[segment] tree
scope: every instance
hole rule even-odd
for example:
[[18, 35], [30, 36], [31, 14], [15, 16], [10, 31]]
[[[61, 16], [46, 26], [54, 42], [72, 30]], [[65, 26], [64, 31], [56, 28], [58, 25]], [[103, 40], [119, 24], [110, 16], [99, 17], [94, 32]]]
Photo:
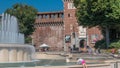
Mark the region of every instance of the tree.
[[[36, 17], [37, 11], [34, 7], [23, 4], [15, 4], [15, 6], [14, 4], [12, 8], [8, 8], [5, 12], [9, 14], [14, 15], [16, 18], [17, 16], [19, 28], [19, 32], [24, 34], [25, 36], [25, 40], [28, 40], [29, 37], [30, 39], [29, 35], [31, 35], [35, 28], [34, 29], [34, 24]], [[25, 41], [27, 42], [29, 41]]]
[[107, 48], [110, 42], [109, 39], [109, 29], [113, 27], [116, 27], [116, 25], [120, 25], [120, 0], [74, 0], [74, 4], [77, 9], [77, 14], [76, 14], [80, 25], [87, 26], [87, 27], [100, 26], [102, 30], [103, 29], [106, 33], [105, 36], [106, 40]]

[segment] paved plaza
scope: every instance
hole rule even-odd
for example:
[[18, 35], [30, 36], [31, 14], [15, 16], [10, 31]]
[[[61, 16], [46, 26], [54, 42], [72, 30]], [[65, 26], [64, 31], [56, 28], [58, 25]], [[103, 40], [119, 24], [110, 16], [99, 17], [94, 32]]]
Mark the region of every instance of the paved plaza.
[[[88, 68], [120, 68], [120, 61], [117, 59], [113, 59], [115, 58], [111, 59], [112, 57], [105, 55], [101, 56], [104, 57], [106, 57], [110, 59], [108, 60], [103, 61], [103, 63], [101, 64], [87, 64]], [[36, 58], [39, 59], [47, 59], [45, 58], [50, 59], [66, 59], [66, 57], [69, 57], [71, 53], [66, 53], [66, 54], [62, 52], [61, 53], [59, 52], [39, 52], [41, 53], [37, 52], [36, 54]], [[43, 66], [29, 67], [32, 68], [82, 68], [82, 65], [72, 65], [68, 66]], [[82, 57], [86, 58], [84, 57], [88, 58], [88, 55], [94, 58], [94, 56], [88, 54], [86, 53], [87, 54], [81, 53], [76, 53], [78, 54], [75, 53], [71, 54], [75, 57], [73, 58], [77, 57], [76, 58], [81, 56]], [[70, 62], [76, 62], [76, 59], [72, 59], [74, 60], [70, 60]], [[66, 56], [61, 56], [61, 55], [65, 55]], [[86, 62], [89, 62], [87, 59]], [[99, 56], [95, 56], [96, 57], [100, 56], [98, 55]], [[93, 62], [95, 62], [94, 59]], [[100, 60], [97, 61], [100, 62]]]

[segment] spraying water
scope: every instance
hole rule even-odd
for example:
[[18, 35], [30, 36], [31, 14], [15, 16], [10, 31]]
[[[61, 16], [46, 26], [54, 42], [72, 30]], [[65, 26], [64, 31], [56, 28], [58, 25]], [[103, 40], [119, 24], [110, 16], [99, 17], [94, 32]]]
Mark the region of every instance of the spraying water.
[[18, 29], [18, 25], [17, 18], [13, 16], [8, 15], [10, 14], [5, 14], [3, 13], [1, 17], [0, 26], [0, 43], [17, 43], [24, 44], [24, 34], [22, 34], [18, 32], [19, 30]]

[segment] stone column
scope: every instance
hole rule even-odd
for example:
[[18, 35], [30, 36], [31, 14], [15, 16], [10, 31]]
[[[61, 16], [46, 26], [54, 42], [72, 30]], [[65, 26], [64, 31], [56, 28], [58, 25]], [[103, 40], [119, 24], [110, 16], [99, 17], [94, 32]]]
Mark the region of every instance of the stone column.
[[0, 51], [0, 62], [8, 62], [9, 60], [9, 53], [7, 48], [1, 48]]
[[17, 60], [17, 49], [15, 48], [11, 48], [9, 51], [9, 61], [12, 62], [18, 61]]
[[23, 49], [18, 49], [17, 56], [17, 61], [23, 61]]
[[2, 53], [2, 49], [0, 47], [0, 62], [4, 61], [3, 60], [3, 56], [2, 58], [3, 54]]
[[24, 51], [24, 61], [29, 61], [30, 59], [30, 54], [29, 56], [27, 51]]

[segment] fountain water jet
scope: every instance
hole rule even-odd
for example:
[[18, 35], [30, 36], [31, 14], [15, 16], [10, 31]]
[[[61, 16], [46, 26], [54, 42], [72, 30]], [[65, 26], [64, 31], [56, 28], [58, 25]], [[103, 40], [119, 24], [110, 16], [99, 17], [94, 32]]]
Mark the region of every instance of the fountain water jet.
[[35, 52], [35, 50], [33, 46], [24, 44], [24, 34], [19, 33], [18, 26], [17, 18], [13, 16], [11, 16], [8, 14], [3, 14], [1, 15], [0, 26], [0, 62], [17, 62], [26, 61], [30, 61], [35, 58], [33, 57]]

